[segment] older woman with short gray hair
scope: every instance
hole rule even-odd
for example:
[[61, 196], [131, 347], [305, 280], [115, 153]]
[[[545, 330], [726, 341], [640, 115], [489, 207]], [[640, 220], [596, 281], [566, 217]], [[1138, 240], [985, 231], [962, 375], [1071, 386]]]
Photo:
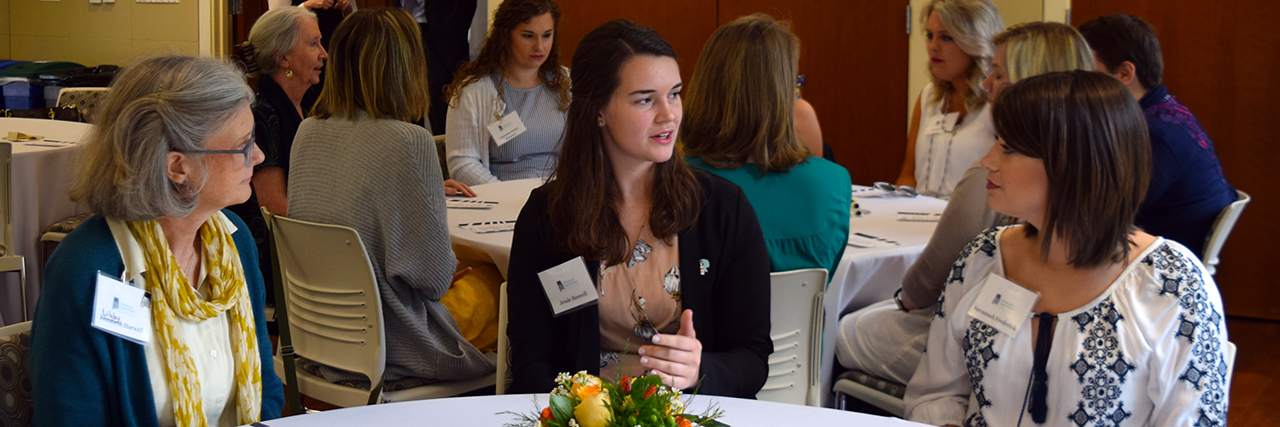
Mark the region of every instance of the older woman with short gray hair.
[[[252, 27], [247, 41], [241, 45], [240, 55], [251, 76], [257, 76], [256, 89], [259, 99], [252, 106], [255, 139], [264, 154], [264, 161], [253, 169], [252, 193], [248, 201], [230, 208], [243, 219], [252, 233], [260, 256], [259, 262], [268, 272], [273, 261], [269, 258], [267, 225], [260, 212], [260, 206], [278, 214], [287, 214], [287, 180], [292, 146], [298, 126], [309, 114], [320, 92], [322, 71], [329, 55], [322, 44], [316, 14], [305, 8], [287, 7], [270, 10], [263, 14]], [[267, 288], [273, 288], [272, 278], [267, 277]], [[272, 294], [268, 292], [268, 304], [273, 302]]]
[[252, 167], [263, 159], [253, 140], [252, 93], [237, 70], [215, 59], [172, 56], [145, 58], [125, 68], [115, 81], [84, 144], [71, 197], [86, 204], [96, 214], [67, 236], [51, 257], [33, 325], [30, 361], [34, 402], [34, 425], [83, 425], [87, 422], [108, 425], [241, 425], [279, 417], [283, 403], [282, 385], [274, 373], [264, 314], [264, 289], [253, 239], [243, 221], [222, 208], [243, 202], [249, 197]]

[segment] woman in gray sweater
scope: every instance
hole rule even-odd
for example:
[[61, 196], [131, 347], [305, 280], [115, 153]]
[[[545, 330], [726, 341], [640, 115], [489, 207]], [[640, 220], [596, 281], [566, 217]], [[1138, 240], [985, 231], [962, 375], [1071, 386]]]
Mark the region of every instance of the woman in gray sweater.
[[[452, 252], [447, 229], [442, 177], [431, 133], [416, 124], [427, 110], [426, 65], [417, 24], [401, 9], [362, 10], [348, 17], [334, 35], [326, 86], [313, 110], [314, 116], [302, 122], [293, 145], [288, 202], [292, 218], [348, 226], [358, 231], [369, 255], [382, 298], [386, 339], [386, 381], [409, 378], [431, 381], [473, 378], [494, 371], [495, 365], [461, 335], [453, 318], [441, 300], [449, 289], [457, 259]], [[362, 375], [321, 367], [321, 372], [328, 381], [365, 380]]]

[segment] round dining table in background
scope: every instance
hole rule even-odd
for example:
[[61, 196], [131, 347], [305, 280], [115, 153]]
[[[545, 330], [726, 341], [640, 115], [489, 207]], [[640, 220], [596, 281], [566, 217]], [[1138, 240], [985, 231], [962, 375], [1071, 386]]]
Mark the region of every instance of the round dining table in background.
[[507, 275], [513, 235], [512, 231], [482, 233], [463, 227], [468, 224], [502, 221], [515, 221], [533, 189], [541, 186], [545, 182], [540, 177], [471, 186], [472, 190], [478, 195], [474, 198], [449, 197], [450, 200], [469, 200], [477, 202], [491, 202], [492, 208], [486, 209], [447, 208], [450, 235], [454, 252], [460, 260], [495, 264], [505, 279]]
[[[284, 418], [257, 423], [252, 426], [285, 427], [343, 427], [365, 425], [375, 425], [382, 427], [456, 426], [481, 427], [499, 427], [517, 420], [507, 411], [528, 414], [547, 406], [547, 394], [517, 394], [506, 395], [451, 398], [392, 403], [341, 409]], [[699, 414], [710, 405], [718, 406], [726, 414], [719, 420], [734, 427], [817, 426], [904, 427], [924, 425], [899, 419], [831, 409], [717, 396], [693, 396], [687, 412]]]
[[[0, 324], [7, 325], [28, 320], [33, 313], [43, 274], [37, 267], [40, 254], [39, 237], [44, 228], [64, 218], [88, 211], [84, 205], [73, 202], [68, 194], [74, 177], [74, 167], [78, 146], [92, 126], [86, 123], [40, 119], [0, 118], [0, 139], [12, 144], [10, 203], [13, 229], [14, 253], [23, 256], [27, 272], [26, 283], [20, 283], [17, 273], [0, 274]], [[42, 136], [44, 140], [28, 141], [13, 141], [6, 138], [10, 132]], [[26, 290], [26, 318], [24, 318], [23, 286]]]

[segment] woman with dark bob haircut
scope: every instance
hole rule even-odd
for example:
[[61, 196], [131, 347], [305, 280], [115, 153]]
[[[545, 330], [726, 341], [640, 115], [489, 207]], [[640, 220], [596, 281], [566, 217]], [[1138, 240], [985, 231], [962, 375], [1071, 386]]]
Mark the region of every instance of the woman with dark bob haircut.
[[95, 215], [81, 224], [63, 240], [51, 257], [32, 327], [30, 367], [34, 406], [32, 426], [170, 426], [245, 425], [279, 417], [284, 401], [281, 383], [273, 370], [272, 351], [264, 316], [264, 288], [253, 237], [243, 221], [225, 208], [248, 200], [253, 167], [264, 159], [254, 140], [253, 93], [235, 68], [214, 59], [170, 55], [145, 58], [128, 65], [114, 80], [86, 140], [77, 167], [72, 198], [85, 203]]
[[[511, 341], [515, 392], [545, 392], [554, 388], [556, 373], [586, 371], [612, 378], [651, 371], [672, 387], [719, 395], [753, 397], [765, 383], [772, 346], [769, 336], [769, 264], [767, 251], [754, 211], [742, 191], [732, 183], [688, 166], [675, 143], [682, 116], [681, 80], [673, 48], [654, 31], [625, 19], [605, 23], [585, 35], [573, 56], [573, 87], [562, 157], [550, 182], [532, 192], [517, 221], [508, 278], [511, 301], [509, 333]], [[596, 293], [599, 303], [556, 316], [548, 298], [561, 279], [585, 293]], [[577, 267], [584, 275], [562, 277], [557, 266]]]
[[1225, 425], [1227, 405], [1227, 334], [1219, 291], [1195, 255], [1181, 244], [1139, 230], [1132, 224], [1147, 187], [1151, 153], [1142, 112], [1131, 95], [1117, 80], [1101, 72], [1073, 71], [1030, 77], [1001, 92], [992, 113], [999, 140], [980, 162], [988, 169], [988, 201], [996, 212], [1025, 220], [1025, 224], [988, 229], [969, 244], [954, 265], [931, 326], [928, 349], [905, 395], [907, 419], [931, 424], [1016, 426], [1024, 419], [1038, 424], [1081, 425], [1096, 420], [1137, 425]]

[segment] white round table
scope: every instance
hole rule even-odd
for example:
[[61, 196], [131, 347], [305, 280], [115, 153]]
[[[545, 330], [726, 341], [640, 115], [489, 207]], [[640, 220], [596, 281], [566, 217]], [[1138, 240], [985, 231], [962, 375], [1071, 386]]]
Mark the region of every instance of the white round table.
[[72, 202], [68, 193], [73, 180], [76, 155], [79, 151], [78, 144], [92, 126], [85, 123], [39, 119], [0, 118], [0, 139], [5, 138], [10, 131], [45, 137], [45, 141], [27, 141], [13, 142], [13, 156], [11, 162], [11, 212], [13, 228], [14, 253], [25, 257], [27, 275], [26, 284], [20, 284], [16, 274], [3, 274], [0, 280], [0, 326], [24, 321], [23, 315], [22, 286], [26, 286], [28, 314], [32, 314], [43, 274], [37, 267], [40, 232], [49, 225], [64, 218], [87, 211], [85, 205]]
[[491, 221], [515, 221], [532, 190], [543, 185], [543, 180], [538, 178], [479, 185], [471, 187], [478, 195], [470, 199], [499, 202], [490, 210], [451, 208], [447, 209], [450, 235], [454, 252], [459, 259], [494, 263], [505, 279], [509, 263], [513, 232], [479, 233], [462, 228], [463, 224]]
[[[504, 411], [531, 413], [547, 404], [547, 394], [522, 394], [438, 399], [385, 404], [342, 409], [290, 417], [254, 424], [272, 427], [342, 427], [366, 425], [375, 425], [379, 427], [459, 426], [480, 427], [490, 426], [497, 427], [514, 421], [514, 417]], [[734, 427], [755, 426], [769, 427], [782, 426], [848, 426], [871, 427], [923, 426], [904, 420], [823, 408], [714, 396], [694, 396], [688, 412], [700, 413], [710, 404], [717, 405], [726, 412], [721, 421]]]

